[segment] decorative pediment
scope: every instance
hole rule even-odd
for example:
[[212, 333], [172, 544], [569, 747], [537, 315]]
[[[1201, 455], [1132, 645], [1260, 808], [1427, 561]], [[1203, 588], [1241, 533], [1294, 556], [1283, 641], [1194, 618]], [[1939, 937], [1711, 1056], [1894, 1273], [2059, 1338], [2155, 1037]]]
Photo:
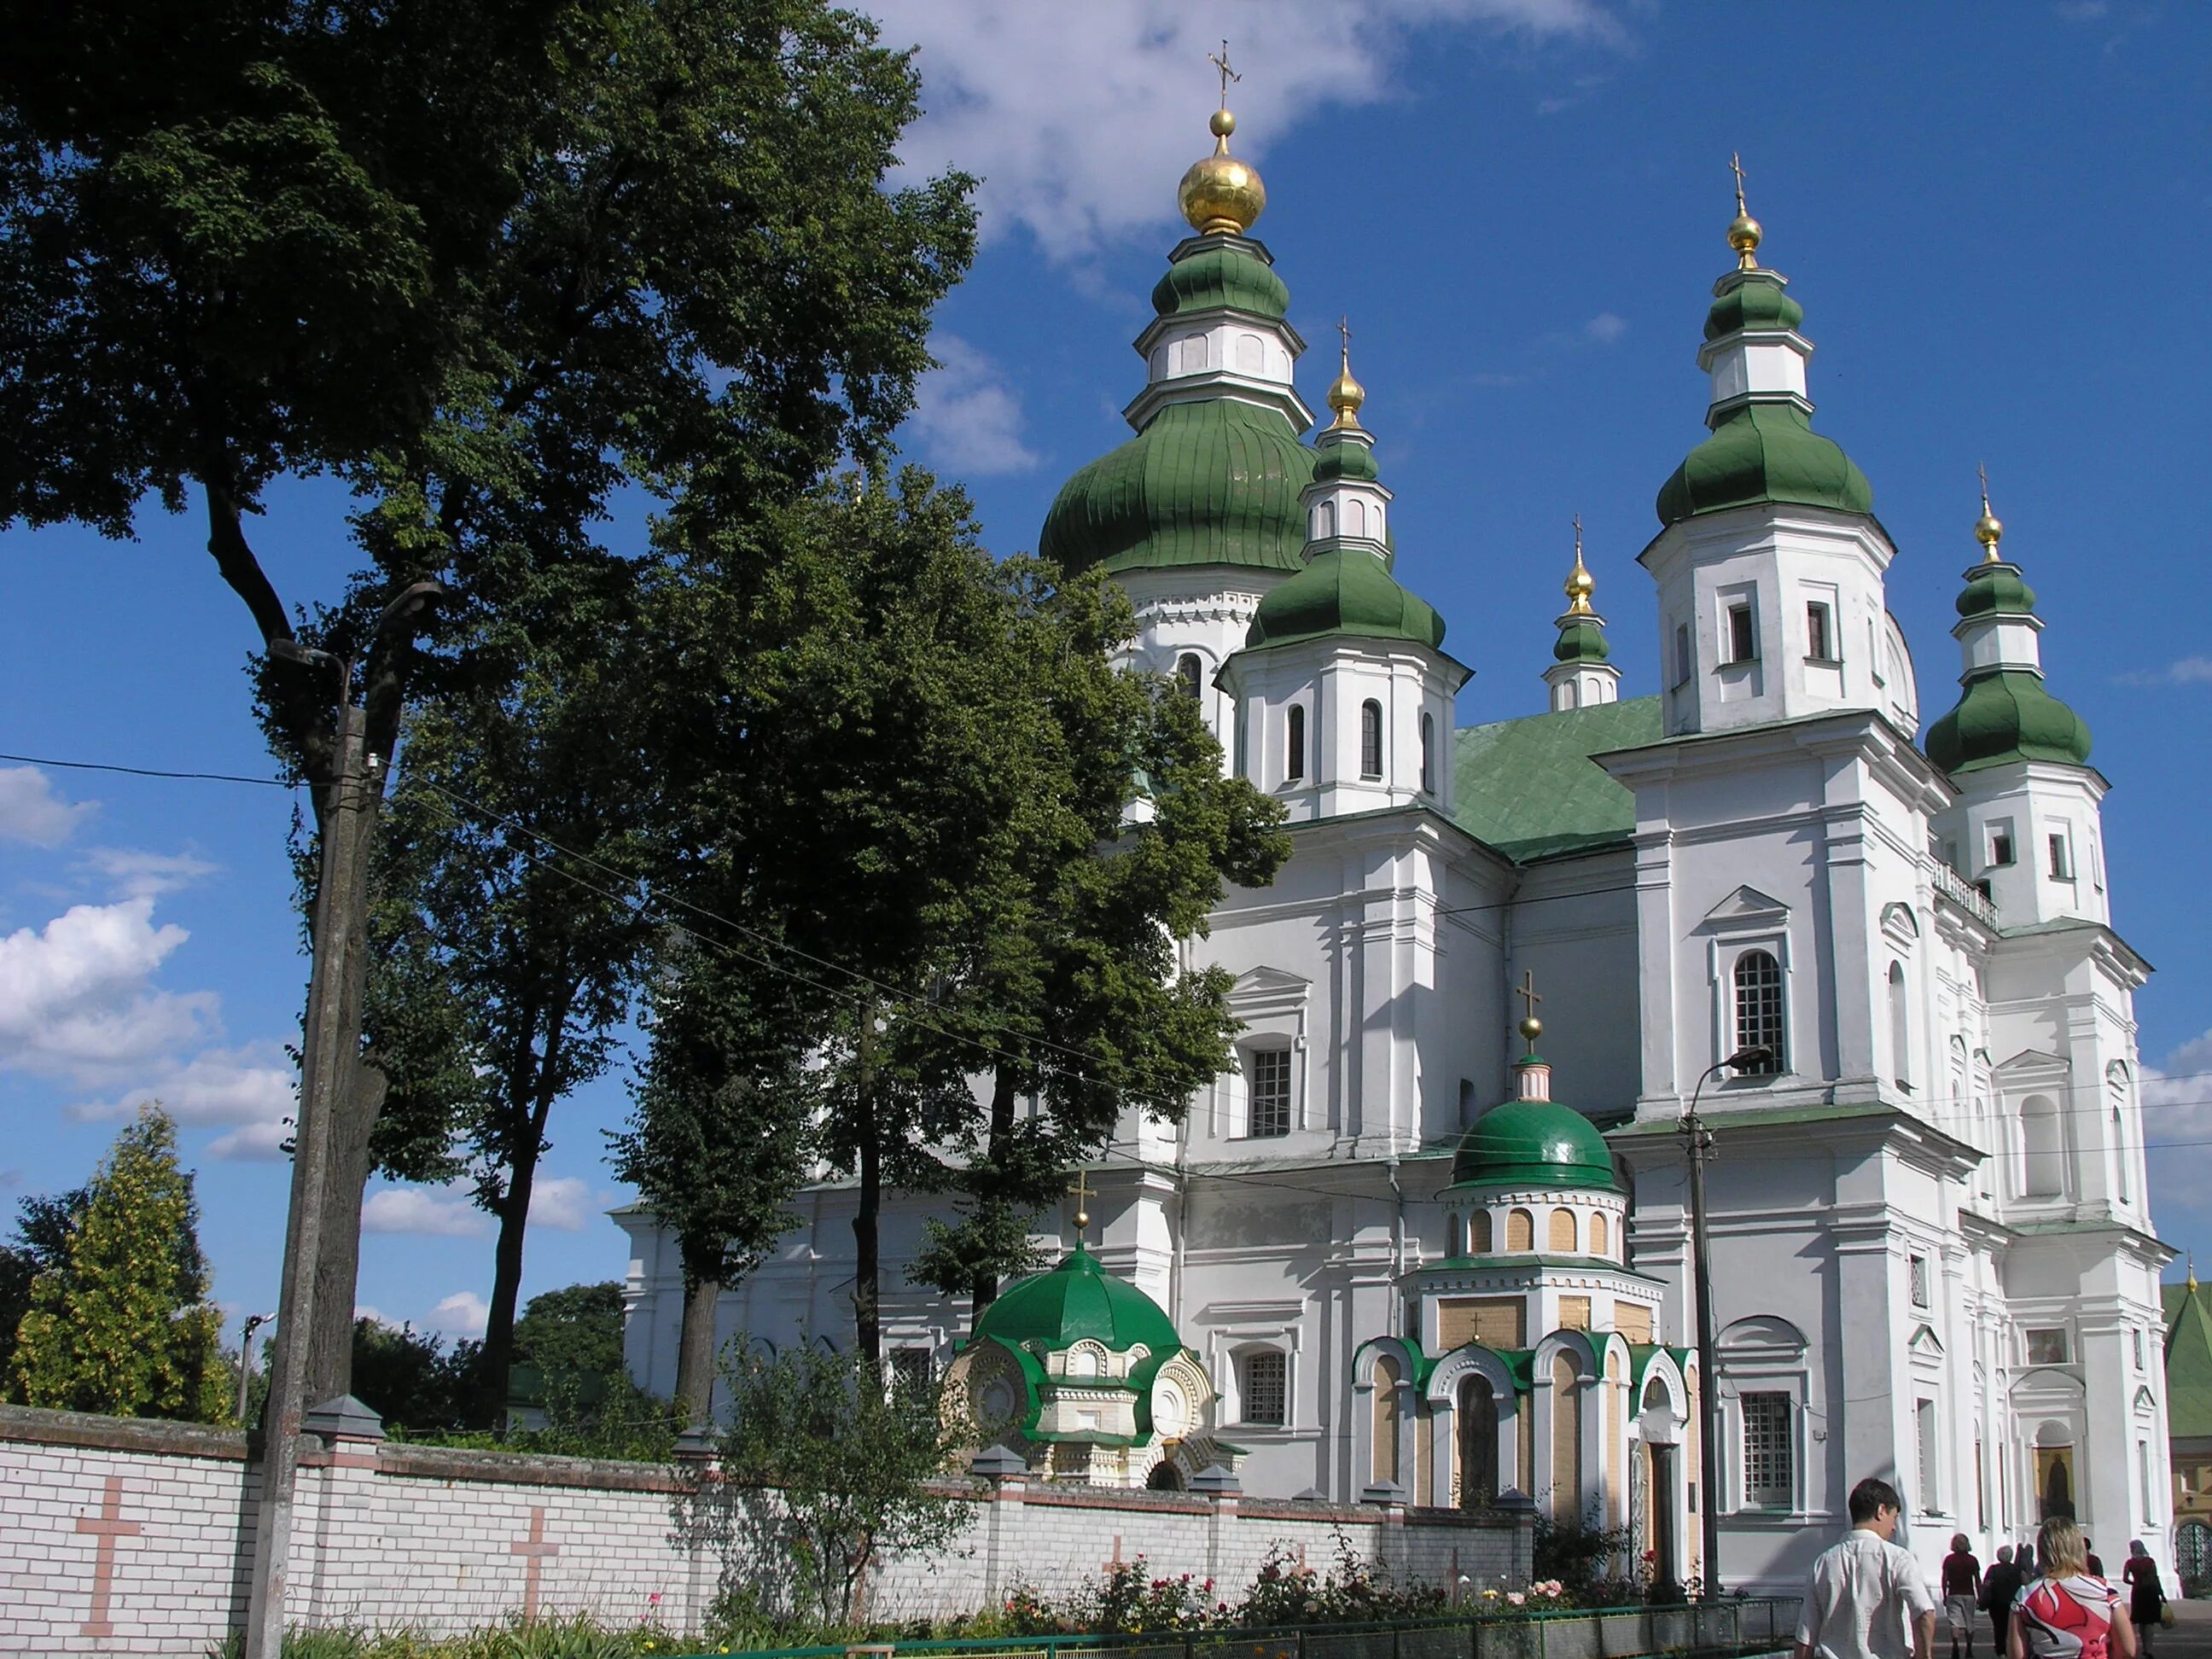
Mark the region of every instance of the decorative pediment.
[[1923, 1323], [1916, 1327], [1908, 1340], [1908, 1348], [1914, 1355], [1931, 1359], [1941, 1358], [1945, 1349], [1929, 1324]]
[[1778, 924], [1786, 921], [1790, 908], [1781, 901], [1747, 884], [1740, 886], [1706, 914], [1701, 925], [1709, 928], [1729, 928]]
[[2062, 1056], [2043, 1051], [2024, 1049], [1991, 1068], [1994, 1078], [2007, 1083], [2024, 1082], [2046, 1077], [2064, 1075], [2070, 1069], [2069, 1061]]
[[1902, 949], [1910, 949], [1917, 941], [1920, 933], [1918, 922], [1911, 908], [1902, 902], [1893, 902], [1883, 907], [1880, 920], [1881, 929], [1886, 938]]
[[1311, 981], [1289, 971], [1265, 965], [1247, 970], [1234, 981], [1227, 999], [1231, 1012], [1248, 1023], [1256, 1018], [1299, 1014], [1304, 1011], [1311, 994]]
[[1737, 1320], [1720, 1332], [1716, 1346], [1732, 1354], [1795, 1354], [1803, 1352], [1808, 1345], [1803, 1333], [1790, 1322], [1778, 1316], [1761, 1315]]

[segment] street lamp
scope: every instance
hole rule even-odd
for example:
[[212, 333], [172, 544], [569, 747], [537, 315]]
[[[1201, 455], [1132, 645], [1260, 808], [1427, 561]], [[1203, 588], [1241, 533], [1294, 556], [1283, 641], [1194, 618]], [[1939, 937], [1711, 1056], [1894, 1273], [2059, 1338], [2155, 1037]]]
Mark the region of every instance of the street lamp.
[[1747, 1072], [1765, 1066], [1774, 1057], [1768, 1047], [1749, 1045], [1707, 1067], [1698, 1078], [1680, 1127], [1689, 1158], [1691, 1212], [1696, 1293], [1696, 1341], [1698, 1370], [1700, 1511], [1704, 1592], [1708, 1598], [1718, 1592], [1717, 1438], [1717, 1376], [1714, 1353], [1716, 1343], [1711, 1283], [1710, 1246], [1705, 1195], [1705, 1162], [1713, 1139], [1703, 1125], [1697, 1109], [1704, 1085], [1723, 1070]]
[[247, 1316], [243, 1324], [240, 1359], [240, 1374], [236, 1407], [236, 1419], [241, 1427], [250, 1427], [247, 1419], [252, 1346], [256, 1330], [275, 1320], [274, 1313], [258, 1313]]

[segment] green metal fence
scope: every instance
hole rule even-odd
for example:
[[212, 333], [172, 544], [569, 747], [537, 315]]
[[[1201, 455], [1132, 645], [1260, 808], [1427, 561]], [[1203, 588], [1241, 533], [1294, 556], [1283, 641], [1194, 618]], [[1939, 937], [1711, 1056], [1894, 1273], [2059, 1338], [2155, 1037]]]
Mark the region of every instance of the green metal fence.
[[1489, 1613], [1399, 1623], [1304, 1626], [1267, 1631], [1224, 1629], [1116, 1636], [1097, 1634], [885, 1643], [750, 1650], [744, 1659], [903, 1659], [909, 1656], [966, 1656], [975, 1659], [1646, 1659], [1646, 1656], [1735, 1656], [1772, 1652], [1791, 1645], [1799, 1605], [1797, 1597], [1729, 1599], [1693, 1604], [1498, 1613]]

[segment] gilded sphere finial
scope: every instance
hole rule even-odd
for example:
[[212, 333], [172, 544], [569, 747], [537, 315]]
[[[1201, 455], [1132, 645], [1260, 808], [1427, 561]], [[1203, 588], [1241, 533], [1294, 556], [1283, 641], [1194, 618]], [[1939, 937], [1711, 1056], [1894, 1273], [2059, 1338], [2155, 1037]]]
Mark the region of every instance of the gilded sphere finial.
[[1728, 243], [1738, 256], [1740, 268], [1746, 270], [1756, 269], [1755, 252], [1763, 239], [1763, 228], [1748, 214], [1744, 191], [1744, 171], [1741, 165], [1740, 155], [1731, 155], [1731, 167], [1735, 175], [1737, 212], [1728, 230]]
[[1988, 493], [1986, 471], [1980, 468], [1982, 513], [1974, 526], [1973, 533], [1984, 550], [1985, 562], [1996, 562], [2000, 561], [1999, 545], [2003, 533], [2003, 524], [1991, 512]]
[[1255, 167], [1229, 154], [1228, 136], [1235, 125], [1234, 115], [1225, 108], [1215, 112], [1208, 125], [1218, 138], [1215, 153], [1192, 164], [1179, 184], [1179, 207], [1188, 223], [1200, 234], [1243, 234], [1255, 221], [1266, 207], [1266, 188]]
[[1347, 319], [1340, 319], [1341, 352], [1340, 373], [1326, 392], [1326, 404], [1336, 415], [1335, 426], [1351, 428], [1358, 427], [1358, 412], [1364, 404], [1366, 395], [1363, 386], [1353, 378], [1349, 368], [1349, 330]]
[[1224, 140], [1234, 132], [1237, 124], [1234, 113], [1224, 106], [1212, 113], [1208, 121], [1209, 131], [1219, 140]]
[[1542, 1021], [1532, 1014], [1522, 1018], [1518, 1024], [1518, 1031], [1524, 1039], [1533, 1045], [1541, 1035], [1543, 1029]]

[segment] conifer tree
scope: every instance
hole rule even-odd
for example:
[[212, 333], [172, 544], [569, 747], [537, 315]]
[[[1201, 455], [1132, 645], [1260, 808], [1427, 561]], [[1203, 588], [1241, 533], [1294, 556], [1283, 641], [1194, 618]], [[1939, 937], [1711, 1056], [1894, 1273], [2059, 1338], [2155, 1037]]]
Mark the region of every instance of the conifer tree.
[[23, 1400], [31, 1405], [119, 1415], [222, 1421], [229, 1413], [230, 1381], [218, 1347], [220, 1314], [207, 1300], [210, 1274], [198, 1242], [193, 1176], [177, 1162], [175, 1124], [150, 1103], [121, 1133], [95, 1176], [61, 1263], [38, 1276], [19, 1329], [14, 1363]]

